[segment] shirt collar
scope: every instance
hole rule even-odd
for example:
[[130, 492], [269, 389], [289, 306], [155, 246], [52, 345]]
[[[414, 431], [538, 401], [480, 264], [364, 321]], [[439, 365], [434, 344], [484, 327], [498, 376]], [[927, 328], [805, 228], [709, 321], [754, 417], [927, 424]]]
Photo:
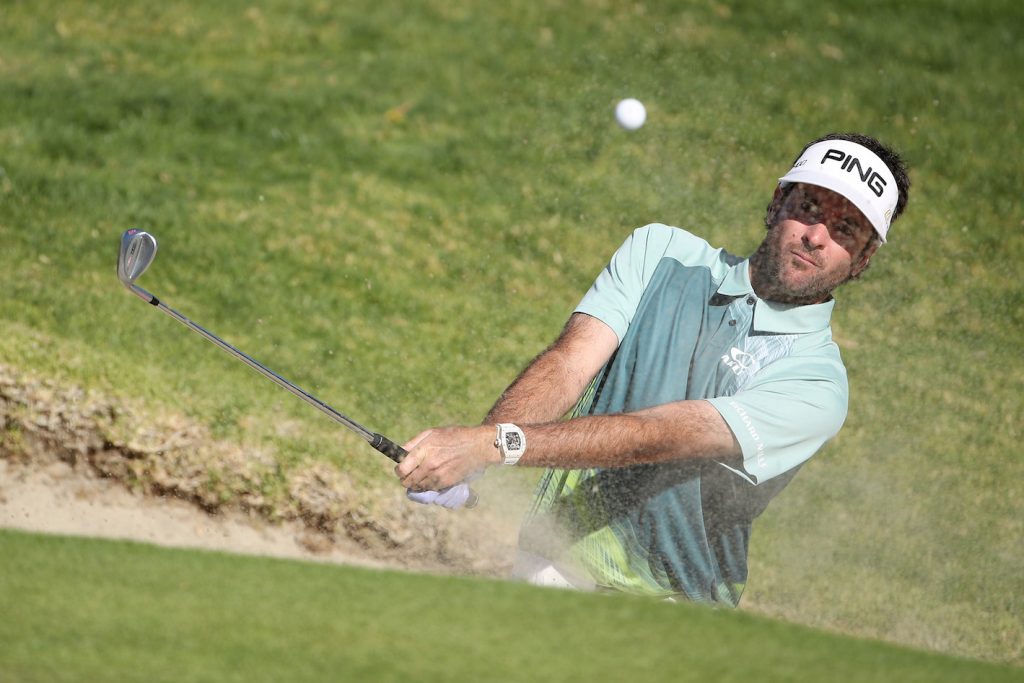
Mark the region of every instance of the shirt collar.
[[752, 329], [758, 332], [768, 332], [780, 334], [794, 334], [815, 332], [826, 329], [829, 325], [831, 314], [836, 301], [831, 298], [823, 303], [806, 305], [785, 304], [761, 299], [754, 293], [749, 276], [749, 259], [745, 259], [731, 267], [717, 289], [718, 294], [732, 297], [749, 296], [755, 299]]

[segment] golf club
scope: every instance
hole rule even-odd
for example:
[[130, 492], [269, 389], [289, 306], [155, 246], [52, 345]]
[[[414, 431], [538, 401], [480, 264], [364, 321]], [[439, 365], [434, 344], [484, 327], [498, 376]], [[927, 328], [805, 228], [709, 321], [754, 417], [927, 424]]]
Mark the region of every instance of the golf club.
[[[369, 430], [268, 368], [259, 362], [163, 303], [156, 296], [136, 285], [135, 281], [146, 271], [153, 261], [157, 252], [157, 240], [150, 233], [132, 228], [122, 234], [118, 262], [118, 278], [134, 294], [218, 346], [223, 350], [242, 361], [265, 377], [321, 411], [337, 422], [351, 430], [367, 441], [370, 445], [396, 463], [400, 463], [407, 456], [407, 451], [384, 436]], [[476, 494], [470, 489], [466, 507], [473, 507], [478, 501]]]

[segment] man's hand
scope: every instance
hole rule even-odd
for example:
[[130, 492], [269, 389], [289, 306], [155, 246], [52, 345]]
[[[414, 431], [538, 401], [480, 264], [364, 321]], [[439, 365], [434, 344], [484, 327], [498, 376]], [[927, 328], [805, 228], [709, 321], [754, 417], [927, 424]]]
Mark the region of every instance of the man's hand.
[[438, 491], [462, 482], [487, 466], [501, 463], [501, 455], [494, 446], [495, 428], [492, 424], [478, 427], [455, 427], [434, 429], [423, 432], [403, 446], [410, 453], [394, 470], [404, 487], [413, 492]]

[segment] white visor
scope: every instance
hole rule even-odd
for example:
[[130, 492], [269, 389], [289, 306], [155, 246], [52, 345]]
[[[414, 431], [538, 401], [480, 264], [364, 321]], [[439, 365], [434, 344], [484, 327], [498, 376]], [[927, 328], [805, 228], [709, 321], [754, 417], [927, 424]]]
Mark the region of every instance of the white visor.
[[849, 200], [864, 214], [875, 229], [882, 242], [886, 242], [886, 235], [899, 198], [899, 191], [893, 174], [876, 154], [864, 146], [845, 140], [828, 140], [811, 145], [800, 157], [786, 175], [780, 178], [780, 183], [802, 183], [819, 186], [837, 192]]

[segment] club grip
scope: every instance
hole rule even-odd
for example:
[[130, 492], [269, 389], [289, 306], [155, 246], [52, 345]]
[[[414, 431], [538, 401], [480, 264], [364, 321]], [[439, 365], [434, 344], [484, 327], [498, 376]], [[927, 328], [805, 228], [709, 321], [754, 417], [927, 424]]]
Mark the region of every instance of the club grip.
[[374, 434], [373, 440], [370, 442], [372, 446], [397, 464], [400, 464], [408, 454], [406, 450], [397, 444], [380, 434]]

